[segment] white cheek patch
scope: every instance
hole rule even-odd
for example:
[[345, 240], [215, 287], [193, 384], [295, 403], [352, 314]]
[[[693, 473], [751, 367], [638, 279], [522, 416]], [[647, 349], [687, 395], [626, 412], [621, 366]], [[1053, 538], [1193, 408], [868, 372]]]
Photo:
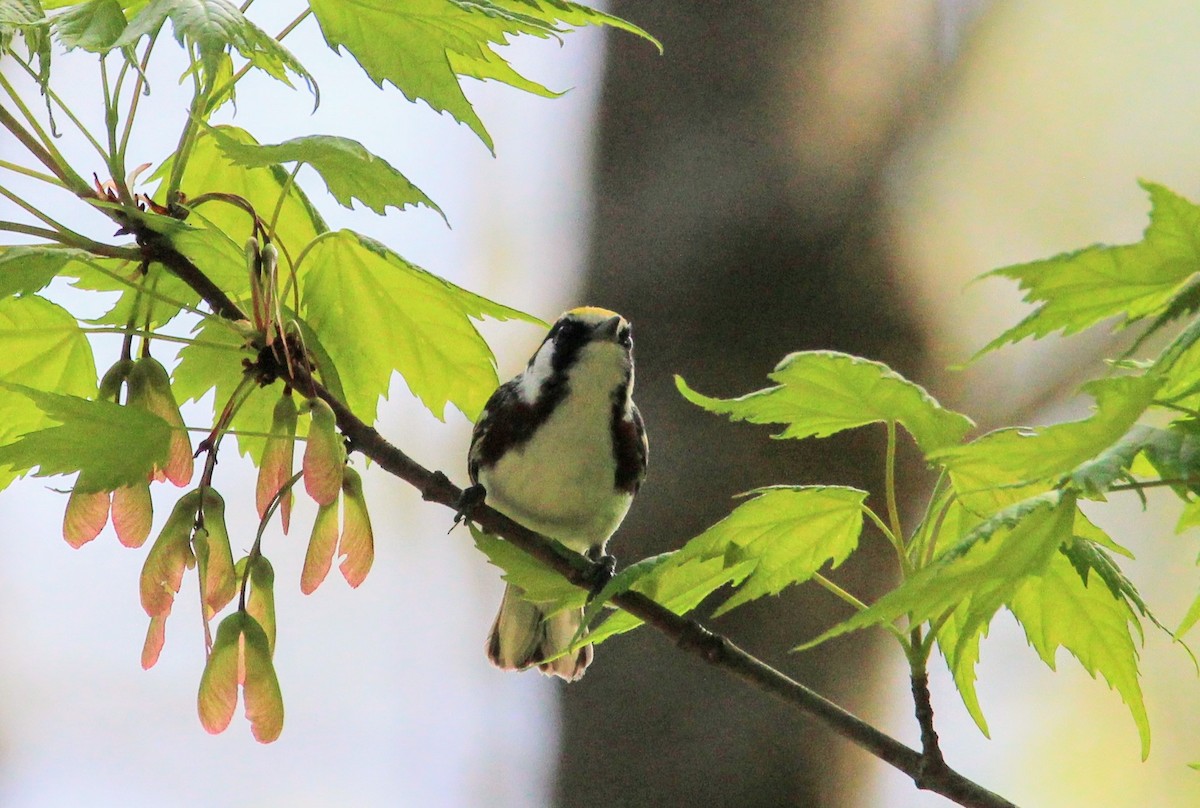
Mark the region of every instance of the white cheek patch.
[[518, 395], [525, 404], [532, 404], [537, 400], [539, 392], [543, 384], [553, 373], [552, 358], [554, 346], [553, 341], [547, 340], [542, 345], [537, 352], [531, 365], [522, 373], [518, 387]]

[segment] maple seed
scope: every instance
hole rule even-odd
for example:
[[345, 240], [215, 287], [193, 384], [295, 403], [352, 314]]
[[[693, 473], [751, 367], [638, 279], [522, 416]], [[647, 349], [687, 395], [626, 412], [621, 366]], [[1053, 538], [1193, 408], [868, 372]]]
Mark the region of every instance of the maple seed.
[[213, 489], [205, 488], [202, 509], [206, 536], [207, 554], [202, 584], [206, 618], [210, 618], [231, 601], [237, 591], [237, 581], [234, 570], [230, 541], [225, 522], [225, 504], [220, 495]]
[[332, 503], [319, 506], [307, 550], [301, 577], [301, 590], [303, 594], [311, 594], [324, 580], [332, 564], [338, 540], [338, 502], [336, 497]]
[[143, 545], [150, 533], [153, 517], [153, 508], [148, 481], [132, 485], [121, 487], [112, 492], [112, 503], [111, 510], [113, 524], [120, 542], [126, 547], [137, 548]]
[[371, 568], [374, 556], [373, 533], [368, 513], [360, 475], [353, 468], [347, 467], [344, 474], [343, 491], [343, 525], [338, 550], [343, 559], [339, 568], [350, 587], [357, 587], [362, 583]]
[[[295, 436], [297, 427], [297, 408], [293, 397], [290, 392], [282, 395], [274, 407], [271, 432], [265, 446], [257, 480], [256, 501], [259, 518], [264, 518], [269, 505], [293, 474]], [[289, 528], [293, 495], [290, 489], [282, 497], [279, 507], [283, 530], [286, 535]]]
[[95, 539], [107, 523], [109, 515], [109, 493], [104, 491], [85, 491], [77, 484], [69, 499], [64, 516], [63, 529], [64, 539], [73, 547], [77, 549], [83, 545]]
[[185, 569], [195, 566], [195, 558], [191, 546], [191, 536], [196, 513], [200, 502], [200, 490], [193, 490], [184, 495], [176, 504], [146, 557], [140, 577], [140, 601], [148, 616], [152, 617], [169, 615], [176, 594], [180, 588]]
[[345, 448], [337, 432], [335, 415], [327, 403], [317, 397], [305, 401], [305, 409], [311, 413], [311, 422], [302, 466], [306, 492], [321, 506], [335, 502], [341, 489], [346, 456]]
[[239, 685], [242, 690], [246, 716], [251, 724], [252, 734], [260, 743], [270, 743], [278, 738], [282, 730], [284, 717], [282, 696], [273, 664], [267, 635], [255, 619], [244, 611], [238, 611], [224, 619], [218, 627], [215, 643], [202, 675], [197, 700], [198, 713], [204, 730], [214, 734], [224, 731], [228, 726], [236, 709]]
[[99, 385], [99, 398], [104, 400], [117, 401], [119, 397], [120, 388], [127, 380], [134, 366], [134, 361], [126, 359], [117, 361], [104, 375]]
[[179, 487], [186, 486], [192, 479], [194, 460], [190, 439], [171, 388], [169, 377], [164, 367], [152, 357], [145, 356], [138, 359], [128, 377], [129, 403], [141, 407], [166, 421], [172, 427], [167, 465], [157, 471], [161, 479], [166, 478]]

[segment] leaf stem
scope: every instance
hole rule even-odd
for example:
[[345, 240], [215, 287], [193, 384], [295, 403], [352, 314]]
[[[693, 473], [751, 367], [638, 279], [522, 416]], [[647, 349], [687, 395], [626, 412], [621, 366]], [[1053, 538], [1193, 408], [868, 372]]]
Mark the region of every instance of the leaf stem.
[[5, 187], [0, 184], [0, 194], [48, 226], [57, 233], [69, 239], [77, 241], [87, 241], [85, 237], [71, 230], [40, 210]]
[[303, 474], [303, 470], [297, 472], [282, 485], [269, 502], [257, 529], [256, 536], [247, 557], [239, 594], [239, 610], [244, 611], [246, 607], [246, 599], [251, 566], [256, 559], [261, 556], [261, 543], [266, 527], [283, 500]]
[[295, 165], [289, 173], [282, 187], [278, 198], [267, 225], [267, 232], [272, 241], [277, 240], [276, 235], [276, 226], [284, 203], [294, 183], [296, 177], [303, 163], [298, 160]]
[[[898, 549], [904, 550], [904, 538], [897, 501], [895, 479], [897, 440], [897, 430], [895, 420], [887, 420], [887, 442], [885, 476], [885, 485], [887, 508], [892, 532], [898, 543]], [[907, 555], [902, 552], [903, 565], [907, 565]], [[908, 569], [906, 574], [912, 571]]]
[[138, 76], [133, 88], [133, 92], [119, 144], [118, 151], [122, 164], [125, 164], [127, 149], [143, 90], [147, 87], [145, 74], [152, 49], [161, 30], [161, 26], [150, 34], [148, 42], [138, 69]]
[[[217, 323], [231, 332], [239, 335], [243, 334], [227, 318], [217, 317], [194, 306], [178, 301], [126, 276], [111, 270], [97, 263], [84, 259], [80, 259], [92, 269], [137, 291], [160, 302], [173, 306], [197, 315], [206, 320]], [[131, 260], [137, 260], [141, 257], [135, 252], [129, 256], [117, 256], [127, 258]], [[91, 253], [96, 251], [86, 247]]]
[[[254, 65], [249, 62], [244, 65], [232, 76], [230, 80], [220, 87], [212, 96], [218, 98], [225, 94], [232, 87], [246, 75]], [[273, 38], [280, 43], [287, 36], [312, 13], [311, 8], [307, 8], [289, 23]], [[243, 14], [251, 3], [247, 2], [242, 9]]]
[[812, 579], [824, 588], [859, 611], [864, 611], [869, 607], [864, 602], [823, 575], [819, 573], [814, 573]]
[[903, 545], [892, 531], [892, 530], [874, 510], [863, 503], [862, 508], [863, 513], [873, 522], [893, 547], [896, 551], [898, 557], [901, 561], [901, 566], [907, 570], [909, 565]]
[[0, 169], [4, 169], [65, 189], [66, 185], [56, 177], [52, 175], [43, 173], [18, 164], [0, 160]]
[[[90, 185], [84, 179], [74, 172], [52, 145], [48, 150], [29, 131], [24, 128], [8, 110], [0, 105], [0, 124], [17, 138], [27, 150], [63, 182], [65, 186], [78, 195], [85, 198], [95, 196]], [[0, 83], [12, 90], [0, 71]], [[14, 99], [20, 108], [24, 108], [18, 99]]]
[[1137, 491], [1149, 488], [1169, 486], [1184, 485], [1188, 486], [1193, 485], [1200, 484], [1200, 478], [1192, 477], [1186, 477], [1182, 478], [1164, 478], [1155, 480], [1143, 481], [1138, 481], [1131, 483], [1110, 486], [1106, 491], [1110, 492]]
[[109, 327], [85, 327], [80, 329], [81, 333], [103, 335], [130, 335], [183, 345], [193, 345], [209, 349], [224, 350], [241, 353], [242, 349], [229, 344], [176, 336], [167, 334], [157, 331], [142, 329], [135, 326], [113, 326]]
[[168, 205], [178, 202], [179, 190], [184, 171], [197, 137], [198, 122], [207, 106], [207, 102], [212, 93], [215, 76], [206, 73], [202, 85], [197, 62], [199, 58], [193, 51], [192, 67], [194, 90], [191, 106], [175, 152], [172, 170], [166, 189], [165, 200]]
[[[820, 573], [816, 573], [812, 576], [812, 580], [859, 611], [864, 611], [869, 608], [867, 604]], [[904, 649], [906, 656], [910, 654], [911, 649], [908, 640], [902, 631], [892, 624], [884, 625], [896, 638]]]
[[102, 53], [99, 58], [105, 116], [105, 126], [109, 147], [107, 153], [101, 150], [101, 154], [105, 157], [110, 176], [109, 178], [117, 190], [119, 198], [123, 204], [132, 206], [132, 199], [125, 181], [125, 171], [120, 159], [117, 137], [118, 115], [117, 103], [118, 99], [110, 88], [107, 69], [107, 57]]
[[136, 260], [138, 254], [134, 251], [95, 242], [77, 234], [62, 232], [16, 222], [0, 221], [0, 231], [12, 232], [44, 239], [64, 245], [74, 247], [103, 256], [110, 257], [126, 258]]

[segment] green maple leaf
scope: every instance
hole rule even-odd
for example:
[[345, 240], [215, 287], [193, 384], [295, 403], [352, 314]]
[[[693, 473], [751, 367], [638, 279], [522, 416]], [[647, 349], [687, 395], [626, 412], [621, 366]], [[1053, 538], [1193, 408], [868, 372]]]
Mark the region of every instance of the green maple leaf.
[[468, 522], [476, 547], [487, 556], [490, 563], [504, 571], [504, 580], [522, 590], [522, 597], [532, 602], [554, 607], [554, 610], [571, 607], [578, 608], [584, 604], [587, 593], [569, 582], [561, 575], [547, 567], [514, 545], [479, 529], [473, 524]]
[[82, 4], [71, 6], [62, 14], [54, 18], [53, 25], [55, 33], [60, 43], [69, 51], [77, 47], [89, 52], [102, 54], [110, 51], [127, 27], [127, 20], [121, 3], [116, 0], [92, 0]]
[[346, 230], [325, 235], [312, 244], [300, 272], [304, 315], [340, 374], [347, 406], [370, 424], [374, 420], [379, 397], [387, 394], [393, 374], [399, 372], [414, 395], [438, 418], [443, 418], [445, 405], [450, 402], [473, 421], [498, 383], [494, 355], [471, 321], [489, 317], [500, 320], [517, 319], [544, 326], [540, 320], [467, 291], [409, 263], [379, 243]]
[[324, 135], [299, 137], [274, 145], [260, 145], [236, 139], [220, 129], [209, 128], [210, 132], [225, 155], [235, 165], [248, 168], [260, 168], [285, 163], [301, 163], [311, 166], [324, 180], [329, 191], [342, 206], [352, 209], [352, 199], [357, 199], [379, 215], [384, 215], [388, 206], [400, 210], [409, 205], [426, 205], [445, 217], [440, 208], [426, 195], [386, 161], [370, 152], [358, 142], [347, 138]]
[[[35, 295], [0, 300], [0, 382], [14, 383], [42, 390], [50, 390], [81, 397], [94, 395], [96, 391], [96, 371], [90, 344], [75, 318], [59, 306]], [[0, 390], [0, 444], [8, 444], [21, 435], [47, 427], [53, 422], [29, 397], [6, 388]], [[17, 476], [11, 468], [0, 465], [0, 488], [7, 486]]]
[[721, 557], [727, 567], [741, 566], [746, 573], [738, 591], [714, 612], [714, 618], [761, 596], [778, 594], [785, 587], [807, 581], [828, 562], [832, 568], [840, 565], [857, 546], [863, 523], [863, 505], [868, 493], [855, 488], [816, 486], [778, 486], [758, 490], [724, 519], [692, 540], [674, 555], [671, 565], [676, 566]]
[[[179, 401], [199, 401], [211, 390], [213, 394], [214, 415], [222, 409], [239, 388], [244, 378], [243, 360], [256, 361], [256, 352], [246, 344], [245, 338], [214, 320], [203, 320], [197, 324], [193, 334], [194, 342], [183, 347], [173, 374], [173, 389]], [[258, 459], [267, 440], [259, 435], [270, 432], [274, 402], [278, 399], [278, 391], [255, 386], [235, 413], [231, 425], [234, 432], [259, 433], [251, 435], [235, 434], [240, 452]]]
[[37, 467], [36, 477], [81, 472], [82, 489], [109, 491], [121, 487], [145, 482], [155, 468], [165, 466], [168, 459], [171, 429], [165, 420], [138, 407], [123, 407], [111, 402], [45, 392], [6, 382], [3, 387], [10, 394], [20, 394], [34, 402], [50, 420], [58, 425], [25, 434], [16, 441], [0, 447], [0, 464], [21, 472]]
[[[806, 581], [827, 563], [836, 568], [855, 548], [861, 531], [866, 492], [854, 488], [831, 486], [779, 486], [757, 490], [728, 516], [677, 551], [643, 560], [620, 573], [590, 605], [586, 617], [590, 622], [606, 599], [626, 590], [640, 591], [681, 615], [692, 609], [715, 591], [730, 583], [741, 587], [716, 610], [715, 617], [757, 598], [777, 594], [788, 586]], [[606, 619], [585, 641], [596, 643], [639, 626], [642, 620], [622, 611]]]
[[423, 100], [436, 112], [448, 112], [458, 121], [468, 125], [491, 150], [494, 143], [459, 85], [459, 75], [496, 80], [537, 94], [552, 95], [549, 90], [519, 75], [492, 48], [506, 44], [513, 35], [526, 34], [544, 38], [566, 32], [560, 25], [611, 25], [655, 41], [634, 25], [578, 4], [539, 0], [413, 0], [401, 4], [381, 4], [368, 0], [313, 0], [310, 4], [329, 46], [336, 51], [342, 47], [350, 52], [377, 86], [390, 81], [411, 101]]
[[[660, 556], [640, 567], [621, 583], [628, 589], [642, 593], [678, 615], [685, 614], [695, 608], [708, 596], [725, 585], [742, 581], [757, 564], [753, 560], [727, 565], [723, 557], [694, 560], [686, 565], [672, 564], [675, 553], [664, 558]], [[642, 624], [642, 620], [627, 612], [621, 611], [612, 615], [587, 635], [585, 642], [598, 644], [611, 637], [633, 630]]]
[[191, 43], [197, 47], [202, 63], [209, 74], [216, 75], [222, 56], [230, 49], [235, 50], [252, 65], [290, 86], [289, 74], [302, 79], [313, 94], [317, 95], [316, 84], [311, 74], [286, 48], [244, 16], [237, 6], [225, 0], [151, 0], [130, 22], [122, 34], [112, 43], [112, 47], [125, 47], [133, 45], [144, 36], [153, 35], [169, 18], [177, 42], [181, 45]]
[[1200, 208], [1162, 186], [1143, 181], [1152, 203], [1150, 222], [1140, 242], [1115, 247], [1099, 245], [1039, 261], [997, 269], [984, 277], [1001, 276], [1018, 281], [1027, 302], [1040, 304], [1032, 314], [979, 350], [978, 356], [1027, 337], [1040, 338], [1057, 331], [1070, 335], [1114, 317], [1121, 317], [1121, 326], [1166, 312], [1195, 279], [1200, 268]]
[[976, 666], [979, 660], [981, 641], [986, 636], [989, 624], [976, 621], [971, 635], [963, 637], [959, 627], [966, 618], [970, 603], [968, 602], [950, 612], [938, 630], [937, 644], [950, 670], [957, 690], [969, 714], [986, 738], [991, 736], [980, 704], [975, 686], [976, 678]]
[[988, 434], [966, 445], [947, 448], [933, 454], [932, 459], [943, 464], [949, 471], [956, 493], [968, 508], [985, 515], [1038, 491], [1045, 491], [1080, 466], [1108, 450], [1124, 436], [1149, 406], [1162, 382], [1155, 376], [1102, 378], [1085, 385], [1083, 390], [1097, 398], [1096, 412], [1087, 419], [1031, 430], [1008, 429]]
[[77, 262], [90, 259], [90, 254], [78, 249], [56, 246], [13, 246], [0, 248], [0, 298], [33, 294], [41, 290], [60, 274], [68, 274]]
[[953, 671], [961, 655], [970, 652], [971, 644], [995, 614], [1030, 577], [1042, 573], [1063, 543], [1072, 540], [1076, 508], [1074, 495], [1057, 492], [1025, 500], [985, 521], [928, 566], [915, 573], [900, 586], [857, 614], [796, 649], [804, 650], [848, 632], [876, 625], [887, 625], [906, 615], [913, 625], [936, 620], [957, 610], [962, 610], [957, 627], [957, 646], [946, 650]]
[[[231, 125], [205, 128], [196, 140], [181, 179], [180, 190], [190, 199], [195, 199], [206, 193], [230, 194], [245, 199], [262, 218], [269, 219], [278, 205], [279, 211], [273, 237], [283, 248], [281, 275], [290, 255], [294, 256], [315, 237], [329, 229], [299, 186], [289, 182], [287, 172], [278, 166], [246, 167], [235, 164], [221, 148], [221, 141], [253, 146], [258, 142], [246, 131]], [[224, 233], [236, 247], [239, 253], [252, 232], [253, 223], [245, 211], [230, 205], [214, 201], [200, 207], [205, 225]], [[161, 164], [151, 179], [160, 179], [169, 175], [173, 166], [173, 156]], [[161, 195], [166, 189], [161, 187], [157, 197], [160, 204], [165, 202]], [[240, 266], [245, 276], [245, 260], [243, 256]]]
[[909, 431], [926, 454], [958, 443], [973, 425], [968, 417], [944, 408], [923, 389], [880, 363], [832, 351], [795, 352], [784, 358], [768, 377], [779, 385], [732, 399], [715, 399], [695, 392], [678, 376], [675, 383], [686, 399], [710, 411], [758, 424], [785, 424], [786, 428], [774, 437], [791, 438], [826, 437], [845, 430], [873, 423], [895, 421]]
[[1129, 709], [1139, 732], [1143, 760], [1149, 754], [1150, 730], [1139, 681], [1137, 649], [1130, 626], [1140, 628], [1136, 617], [1126, 602], [1112, 593], [1106, 583], [1097, 577], [1085, 583], [1065, 557], [1058, 554], [1038, 575], [1030, 577], [1010, 600], [1009, 607], [1024, 629], [1029, 642], [1048, 666], [1055, 669], [1057, 649], [1061, 647], [1069, 651], [1094, 678], [1098, 673], [1119, 693]]
[[42, 91], [46, 91], [50, 75], [51, 55], [49, 31], [49, 24], [42, 5], [38, 0], [0, 0], [0, 55], [9, 50], [14, 34], [20, 33], [24, 39], [28, 52], [30, 63], [36, 57], [39, 63], [36, 79]]

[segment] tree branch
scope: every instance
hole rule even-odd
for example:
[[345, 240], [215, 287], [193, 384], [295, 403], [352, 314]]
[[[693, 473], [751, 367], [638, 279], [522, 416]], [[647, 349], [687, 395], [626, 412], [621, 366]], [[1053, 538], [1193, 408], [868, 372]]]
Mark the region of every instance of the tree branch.
[[[936, 760], [900, 742], [736, 646], [731, 640], [704, 627], [696, 620], [680, 616], [640, 592], [628, 591], [612, 597], [612, 602], [665, 635], [682, 650], [733, 675], [817, 719], [820, 723], [911, 777], [917, 787], [938, 793], [967, 808], [1017, 808], [1014, 804], [947, 767], [938, 752]], [[370, 458], [386, 471], [412, 485], [424, 499], [456, 510], [462, 492], [443, 472], [426, 469], [386, 439], [304, 371], [280, 367], [280, 377], [300, 391], [311, 391], [331, 406], [339, 428], [355, 450]], [[582, 589], [591, 588], [593, 562], [530, 530], [483, 503], [470, 516], [482, 529], [506, 540]], [[133, 225], [146, 257], [164, 264], [192, 288], [218, 313], [232, 319], [246, 319], [240, 308], [187, 258], [174, 249], [164, 236]], [[928, 687], [925, 679], [925, 702], [928, 706]]]

